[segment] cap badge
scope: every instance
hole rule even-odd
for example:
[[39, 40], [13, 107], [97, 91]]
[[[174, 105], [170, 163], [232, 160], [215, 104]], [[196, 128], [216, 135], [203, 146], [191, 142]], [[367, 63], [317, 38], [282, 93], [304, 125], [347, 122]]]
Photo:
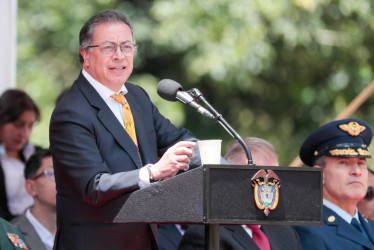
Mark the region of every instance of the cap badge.
[[274, 171], [270, 170], [261, 169], [251, 178], [252, 184], [253, 189], [254, 187], [254, 197], [255, 203], [258, 209], [263, 210], [264, 215], [268, 217], [270, 210], [274, 210], [277, 206], [279, 198], [280, 179], [275, 173]]
[[361, 125], [356, 122], [350, 122], [347, 124], [343, 124], [339, 125], [339, 128], [344, 131], [346, 131], [349, 135], [353, 136], [357, 136], [366, 129], [366, 127]]

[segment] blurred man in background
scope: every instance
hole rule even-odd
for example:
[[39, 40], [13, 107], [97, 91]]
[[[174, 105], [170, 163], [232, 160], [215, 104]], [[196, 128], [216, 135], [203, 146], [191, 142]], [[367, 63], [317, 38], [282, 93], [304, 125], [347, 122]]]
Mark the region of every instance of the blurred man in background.
[[56, 191], [52, 157], [50, 151], [46, 149], [40, 149], [27, 161], [25, 169], [25, 190], [33, 197], [34, 203], [33, 207], [27, 209], [26, 213], [13, 219], [12, 222], [22, 233], [25, 237], [26, 242], [30, 250], [52, 250], [57, 227], [56, 222]]
[[364, 198], [359, 202], [357, 206], [362, 215], [369, 219], [374, 220], [374, 193], [373, 195], [374, 189], [374, 169], [373, 164], [369, 164], [368, 167], [369, 172], [368, 173], [368, 187], [367, 192]]

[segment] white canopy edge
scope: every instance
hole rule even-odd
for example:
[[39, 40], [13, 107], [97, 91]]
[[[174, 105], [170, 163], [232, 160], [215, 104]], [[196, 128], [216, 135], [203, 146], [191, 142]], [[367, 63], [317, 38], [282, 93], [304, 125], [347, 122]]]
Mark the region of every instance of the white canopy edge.
[[0, 40], [0, 95], [7, 89], [16, 87], [16, 79], [17, 57], [17, 14], [18, 0], [7, 0], [2, 2], [2, 5], [0, 9], [0, 29], [3, 36]]

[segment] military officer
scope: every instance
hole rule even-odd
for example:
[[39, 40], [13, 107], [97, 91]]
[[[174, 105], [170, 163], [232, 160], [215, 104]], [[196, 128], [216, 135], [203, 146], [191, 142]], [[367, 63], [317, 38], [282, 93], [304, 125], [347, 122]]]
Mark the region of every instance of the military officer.
[[353, 119], [345, 119], [331, 122], [321, 127], [312, 133], [304, 142], [301, 147], [299, 154], [302, 161], [309, 166], [323, 169], [323, 226], [297, 226], [295, 228], [299, 235], [302, 245], [304, 249], [374, 249], [374, 221], [369, 220], [361, 215], [358, 211], [357, 204], [366, 194], [368, 183], [368, 170], [366, 164], [366, 159], [371, 157], [368, 147], [372, 138], [372, 131], [369, 125], [361, 120]]

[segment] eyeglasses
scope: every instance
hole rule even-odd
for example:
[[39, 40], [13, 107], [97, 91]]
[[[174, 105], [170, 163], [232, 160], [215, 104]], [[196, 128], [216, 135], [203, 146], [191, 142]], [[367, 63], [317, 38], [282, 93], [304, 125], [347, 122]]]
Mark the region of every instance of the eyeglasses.
[[108, 42], [108, 41], [98, 45], [92, 45], [87, 47], [87, 48], [98, 47], [104, 56], [113, 56], [117, 50], [118, 47], [120, 47], [121, 52], [126, 56], [132, 56], [137, 50], [137, 45], [130, 42], [124, 42], [120, 44], [119, 44], [112, 42]]
[[54, 178], [54, 171], [52, 170], [44, 170], [44, 171], [37, 175], [29, 179], [31, 180], [35, 180], [44, 175], [48, 178]]
[[369, 186], [371, 187], [368, 187], [368, 189], [365, 197], [363, 197], [367, 200], [370, 200], [374, 198], [373, 195], [373, 187]]

